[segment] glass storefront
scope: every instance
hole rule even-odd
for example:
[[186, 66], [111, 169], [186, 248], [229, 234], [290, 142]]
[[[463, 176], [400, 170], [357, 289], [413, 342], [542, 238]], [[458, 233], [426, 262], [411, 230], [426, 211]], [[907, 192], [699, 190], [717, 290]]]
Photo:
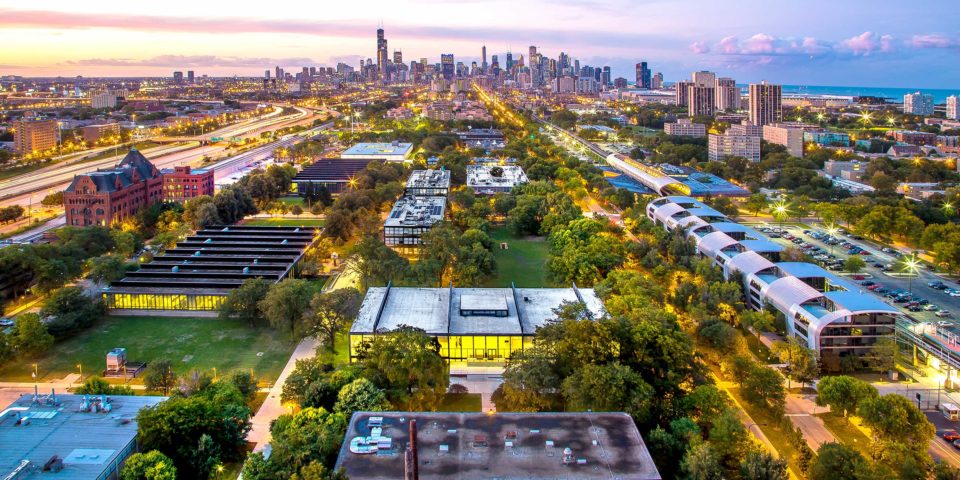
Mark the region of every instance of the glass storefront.
[[226, 298], [226, 295], [176, 294], [133, 294], [105, 292], [102, 297], [108, 309], [132, 309], [155, 310], [218, 310]]
[[[447, 336], [436, 336], [440, 346], [440, 356], [449, 361], [483, 362], [502, 363], [510, 358], [514, 352], [532, 347], [533, 336], [505, 336], [461, 335]], [[375, 335], [367, 335], [351, 334], [350, 339], [350, 347], [351, 359], [356, 358], [357, 352], [364, 342], [371, 342]]]

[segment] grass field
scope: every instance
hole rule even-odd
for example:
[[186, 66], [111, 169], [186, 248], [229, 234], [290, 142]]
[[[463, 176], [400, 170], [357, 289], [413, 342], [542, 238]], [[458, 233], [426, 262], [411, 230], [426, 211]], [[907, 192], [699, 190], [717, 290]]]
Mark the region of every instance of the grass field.
[[297, 218], [255, 218], [243, 222], [243, 225], [258, 226], [283, 226], [306, 227], [321, 227], [325, 224], [323, 219], [309, 218], [295, 219]]
[[303, 197], [297, 196], [290, 196], [286, 197], [282, 197], [278, 200], [290, 206], [297, 205], [304, 206], [304, 201]]
[[[546, 275], [546, 262], [548, 255], [548, 246], [545, 239], [538, 237], [516, 238], [504, 227], [492, 230], [491, 236], [495, 243], [493, 252], [497, 262], [498, 275], [486, 283], [485, 287], [509, 287], [512, 281], [519, 287], [527, 288], [544, 287], [549, 286]], [[499, 243], [507, 241], [509, 248], [505, 250], [500, 249]]]
[[755, 406], [747, 402], [740, 396], [739, 388], [729, 388], [729, 392], [750, 416], [756, 424], [756, 428], [760, 428], [773, 446], [783, 458], [788, 459], [788, 466], [795, 472], [801, 472], [798, 462], [799, 450], [789, 441], [787, 428], [793, 428], [791, 422], [784, 418], [776, 418], [766, 410]]
[[447, 394], [437, 411], [446, 412], [482, 412], [482, 403], [481, 394], [476, 394], [454, 395]]
[[186, 373], [195, 369], [211, 373], [215, 367], [219, 376], [235, 370], [253, 370], [254, 374], [263, 381], [272, 382], [277, 378], [295, 346], [283, 333], [265, 327], [251, 328], [248, 324], [238, 321], [223, 321], [213, 318], [143, 317], [105, 317], [96, 325], [74, 337], [58, 343], [45, 354], [38, 357], [13, 361], [0, 368], [0, 378], [4, 381], [30, 381], [33, 362], [38, 364], [39, 377], [41, 381], [57, 380], [78, 371], [77, 364], [82, 365], [84, 376], [99, 374], [105, 367], [105, 354], [115, 347], [126, 347], [128, 361], [148, 362], [160, 359], [171, 360], [177, 373]]
[[869, 458], [871, 454], [871, 440], [858, 428], [850, 423], [849, 419], [845, 418], [841, 415], [830, 412], [826, 413], [815, 414], [824, 422], [827, 429], [836, 437], [839, 442], [854, 448], [866, 457]]

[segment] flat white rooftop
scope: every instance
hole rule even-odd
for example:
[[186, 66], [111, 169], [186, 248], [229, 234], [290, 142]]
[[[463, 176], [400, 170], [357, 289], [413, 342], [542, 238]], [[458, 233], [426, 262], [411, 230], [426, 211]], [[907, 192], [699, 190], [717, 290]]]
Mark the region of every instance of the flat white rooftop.
[[393, 142], [389, 143], [359, 143], [352, 146], [341, 154], [341, 158], [371, 158], [394, 159], [406, 158], [412, 150], [412, 143]]
[[[495, 166], [491, 165], [469, 165], [467, 168], [467, 185], [476, 191], [480, 192], [487, 188], [506, 189], [528, 182], [528, 179], [521, 167], [516, 165]], [[500, 175], [495, 177], [492, 173], [495, 168], [499, 169]]]
[[395, 204], [384, 224], [385, 227], [431, 226], [435, 223], [443, 219], [445, 210], [446, 197], [438, 196], [406, 196], [399, 199]]
[[[372, 287], [368, 291], [350, 333], [357, 334], [393, 331], [403, 325], [420, 328], [432, 335], [533, 335], [536, 329], [555, 317], [554, 310], [565, 303], [582, 301], [596, 319], [605, 313], [602, 302], [592, 289], [576, 288], [427, 288], [401, 287]], [[471, 314], [468, 310], [485, 311], [498, 311], [506, 308], [507, 316]]]
[[411, 172], [406, 185], [407, 189], [427, 188], [434, 189], [449, 188], [451, 181], [451, 175], [449, 170], [415, 170]]

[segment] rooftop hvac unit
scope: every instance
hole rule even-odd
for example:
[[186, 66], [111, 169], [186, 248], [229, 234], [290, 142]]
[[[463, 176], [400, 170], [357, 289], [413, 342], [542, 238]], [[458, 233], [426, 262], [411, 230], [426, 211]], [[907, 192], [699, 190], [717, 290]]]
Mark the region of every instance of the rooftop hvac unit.
[[106, 355], [107, 370], [112, 370], [114, 371], [121, 370], [126, 363], [126, 348], [115, 348]]

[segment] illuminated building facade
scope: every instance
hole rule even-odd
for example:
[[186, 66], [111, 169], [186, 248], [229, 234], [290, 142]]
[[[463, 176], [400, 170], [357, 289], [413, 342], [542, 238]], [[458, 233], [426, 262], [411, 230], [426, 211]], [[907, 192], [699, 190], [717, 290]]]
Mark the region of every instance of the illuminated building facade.
[[440, 355], [453, 366], [464, 367], [474, 363], [490, 366], [501, 365], [515, 353], [532, 346], [536, 330], [555, 317], [554, 310], [566, 303], [583, 303], [593, 318], [600, 318], [605, 311], [601, 301], [592, 289], [582, 289], [573, 285], [569, 288], [456, 288], [428, 288], [396, 287], [388, 286], [369, 289], [350, 331], [350, 357], [355, 360], [366, 344], [377, 335], [388, 334], [404, 325], [419, 328], [437, 339], [440, 347]]
[[319, 229], [299, 227], [264, 227], [239, 225], [215, 227], [202, 230], [180, 242], [174, 248], [142, 265], [138, 271], [128, 273], [126, 277], [103, 289], [102, 296], [107, 308], [114, 313], [135, 310], [164, 311], [195, 311], [215, 314], [231, 291], [239, 287], [246, 280], [258, 277], [273, 283], [287, 278], [299, 276], [304, 256], [319, 238]]

